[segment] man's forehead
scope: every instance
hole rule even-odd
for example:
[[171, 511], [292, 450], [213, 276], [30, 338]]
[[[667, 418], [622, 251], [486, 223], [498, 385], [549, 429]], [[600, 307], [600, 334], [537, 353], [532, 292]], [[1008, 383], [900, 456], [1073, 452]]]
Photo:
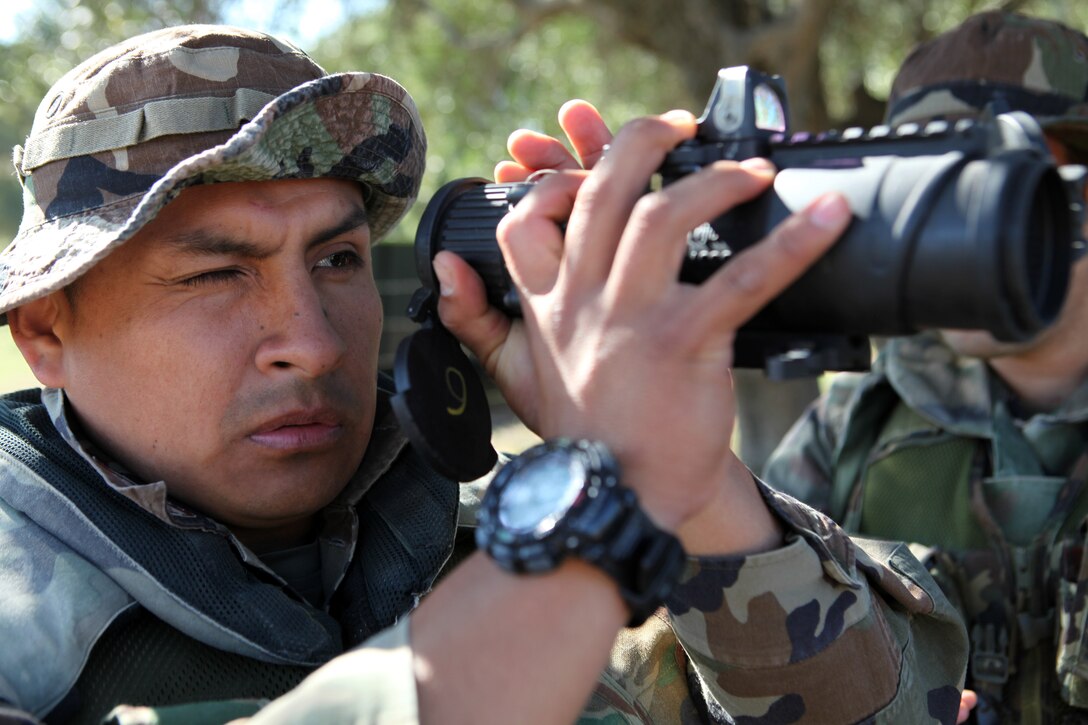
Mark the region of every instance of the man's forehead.
[[[187, 188], [136, 236], [152, 237], [162, 245], [196, 253], [233, 246], [253, 245], [246, 230], [250, 227], [273, 225], [278, 232], [283, 223], [290, 222], [307, 236], [322, 241], [367, 225], [368, 218], [361, 188], [353, 182], [328, 179], [309, 179], [292, 182], [274, 181], [214, 184]], [[269, 234], [266, 227], [261, 235]]]
[[[171, 252], [189, 256], [225, 255], [258, 258], [266, 258], [275, 253], [279, 245], [271, 244], [268, 238], [253, 239], [248, 235], [231, 230], [199, 228], [173, 233], [169, 232], [155, 237], [154, 243]], [[361, 205], [338, 220], [329, 219], [329, 224], [317, 228], [302, 240], [307, 248], [366, 227], [367, 221], [365, 211]]]

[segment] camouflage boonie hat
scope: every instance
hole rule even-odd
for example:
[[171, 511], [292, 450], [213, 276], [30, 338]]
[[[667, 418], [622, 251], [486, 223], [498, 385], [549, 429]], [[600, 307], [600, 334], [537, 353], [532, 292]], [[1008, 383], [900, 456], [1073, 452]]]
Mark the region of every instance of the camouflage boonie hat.
[[916, 47], [901, 65], [888, 100], [886, 121], [893, 126], [909, 122], [924, 122], [937, 117], [952, 119], [976, 115], [991, 102], [998, 101], [998, 111], [1024, 111], [1037, 118], [1049, 134], [1076, 149], [1088, 152], [1088, 37], [1055, 21], [1032, 18], [1011, 12], [991, 11], [973, 15], [956, 28]]
[[268, 35], [225, 26], [193, 25], [167, 28], [136, 37], [97, 54], [62, 77], [42, 100], [26, 143], [15, 149], [14, 163], [23, 187], [24, 213], [16, 239], [0, 254], [0, 313], [65, 287], [138, 231], [186, 186], [206, 183], [321, 177], [360, 181], [373, 238], [379, 238], [398, 222], [416, 197], [424, 168], [426, 142], [418, 111], [405, 89], [386, 76], [362, 72], [329, 75], [300, 49]]

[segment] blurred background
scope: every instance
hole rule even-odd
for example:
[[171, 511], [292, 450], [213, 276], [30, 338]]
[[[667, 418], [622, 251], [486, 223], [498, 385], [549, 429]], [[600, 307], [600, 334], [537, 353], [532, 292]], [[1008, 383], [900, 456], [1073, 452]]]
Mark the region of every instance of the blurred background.
[[[392, 76], [407, 87], [418, 103], [429, 140], [428, 167], [420, 199], [425, 201], [445, 181], [464, 176], [490, 176], [495, 162], [504, 158], [507, 133], [520, 127], [557, 134], [556, 111], [566, 99], [582, 97], [598, 105], [613, 129], [634, 116], [679, 108], [701, 111], [720, 66], [750, 65], [786, 78], [794, 131], [878, 125], [895, 69], [912, 46], [985, 9], [1004, 8], [1057, 19], [1083, 31], [1088, 27], [1088, 2], [1078, 0], [686, 0], [298, 0], [6, 0], [0, 14], [0, 146], [8, 149], [23, 141], [44, 91], [65, 71], [102, 48], [137, 33], [173, 24], [224, 22], [275, 33], [303, 47], [329, 71], [370, 70]], [[742, 379], [740, 444], [748, 447], [742, 456], [754, 468], [816, 390], [814, 380], [774, 387], [748, 375]], [[413, 213], [376, 251], [375, 265], [387, 310], [382, 366], [390, 366], [397, 341], [413, 329], [402, 313], [416, 282], [410, 247], [422, 203]], [[9, 165], [0, 176], [0, 244], [13, 238], [21, 215], [20, 187]], [[0, 392], [36, 385], [4, 331], [0, 330]], [[496, 403], [498, 446], [513, 451], [531, 440]], [[746, 423], [745, 411], [759, 411], [759, 422]]]

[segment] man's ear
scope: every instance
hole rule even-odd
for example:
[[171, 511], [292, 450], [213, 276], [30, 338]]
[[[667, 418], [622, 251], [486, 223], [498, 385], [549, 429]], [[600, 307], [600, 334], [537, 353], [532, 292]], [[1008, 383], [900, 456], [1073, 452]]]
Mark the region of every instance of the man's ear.
[[63, 343], [56, 331], [57, 323], [68, 303], [62, 290], [27, 303], [7, 312], [8, 324], [13, 339], [35, 376], [42, 385], [49, 387], [64, 387]]

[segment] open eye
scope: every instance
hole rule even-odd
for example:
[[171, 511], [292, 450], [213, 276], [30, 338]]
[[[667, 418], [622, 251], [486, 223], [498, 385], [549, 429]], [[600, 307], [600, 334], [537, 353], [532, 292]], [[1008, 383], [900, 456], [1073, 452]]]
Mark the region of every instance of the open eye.
[[363, 266], [363, 261], [359, 254], [352, 250], [341, 250], [330, 254], [320, 259], [314, 267], [318, 268], [349, 269], [359, 268]]

